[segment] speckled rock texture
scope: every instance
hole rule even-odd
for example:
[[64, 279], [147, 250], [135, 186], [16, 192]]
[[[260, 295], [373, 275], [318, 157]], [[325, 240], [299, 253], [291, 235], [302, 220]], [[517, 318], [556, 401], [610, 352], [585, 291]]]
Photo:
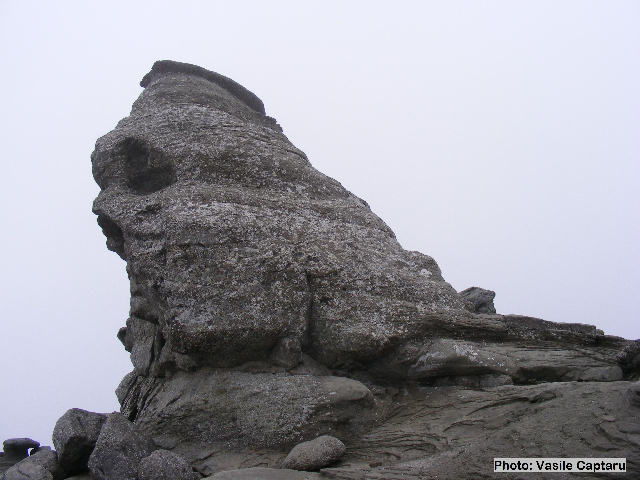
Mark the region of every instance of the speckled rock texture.
[[[533, 415], [536, 406], [524, 392], [540, 383], [552, 383], [560, 388], [575, 389], [578, 381], [600, 392], [593, 398], [610, 405], [609, 394], [640, 370], [632, 341], [603, 335], [596, 327], [577, 323], [561, 324], [524, 316], [495, 314], [492, 292], [481, 289], [461, 296], [445, 281], [433, 257], [402, 249], [392, 232], [363, 201], [312, 167], [305, 154], [292, 145], [257, 96], [228, 78], [192, 65], [159, 61], [141, 83], [144, 89], [128, 116], [97, 142], [92, 157], [93, 175], [101, 190], [92, 207], [111, 249], [126, 261], [131, 288], [131, 314], [118, 336], [130, 354], [134, 369], [117, 388], [122, 413], [160, 446], [182, 455], [204, 475], [241, 467], [280, 466], [289, 448], [322, 435], [334, 435], [348, 446], [347, 462], [360, 458], [386, 466], [455, 453], [455, 448], [481, 455], [480, 444], [493, 441], [467, 421], [459, 408], [441, 406], [459, 423], [413, 438], [416, 426], [408, 418], [398, 424], [399, 412], [415, 404], [428, 411], [431, 394], [418, 401], [425, 388], [467, 393], [479, 392], [500, 406], [500, 396], [521, 398], [513, 403], [529, 409], [507, 411], [503, 415]], [[613, 449], [622, 455], [636, 440], [632, 433]], [[503, 441], [506, 451], [524, 453], [513, 436]], [[566, 401], [556, 401], [567, 416], [574, 410]], [[343, 475], [333, 468], [322, 475]], [[452, 405], [461, 400], [452, 392]]]
[[7, 470], [3, 477], [3, 480], [54, 480], [52, 474], [41, 465], [37, 463], [29, 461], [25, 459]]
[[192, 480], [199, 480], [201, 477], [194, 471], [189, 463], [182, 457], [172, 452], [163, 449], [154, 451], [151, 455], [141, 460], [138, 467], [138, 480], [164, 480], [169, 479]]
[[495, 292], [477, 287], [471, 287], [458, 293], [462, 297], [473, 305], [473, 312], [480, 313], [495, 314], [496, 310], [493, 301], [495, 297]]
[[67, 411], [56, 423], [52, 437], [58, 456], [60, 467], [70, 474], [87, 470], [89, 458], [94, 448], [103, 425], [106, 420], [107, 415], [90, 412], [78, 408], [74, 408]]
[[284, 460], [283, 467], [296, 470], [311, 471], [316, 471], [335, 463], [341, 459], [346, 454], [346, 446], [338, 439], [329, 435], [324, 435], [315, 439], [296, 445]]
[[206, 478], [208, 480], [320, 480], [327, 477], [317, 473], [301, 472], [288, 469], [278, 469], [256, 467], [252, 468], [225, 471]]
[[3, 480], [27, 480], [44, 479], [61, 480], [68, 477], [66, 472], [61, 469], [58, 462], [58, 455], [49, 447], [39, 447], [36, 451], [32, 451], [31, 455], [16, 464], [5, 473]]
[[101, 430], [94, 449], [89, 458], [88, 467], [93, 477], [98, 480], [138, 480], [138, 468], [140, 461], [151, 454], [157, 448], [152, 439], [141, 431], [133, 424], [120, 414], [109, 414]]

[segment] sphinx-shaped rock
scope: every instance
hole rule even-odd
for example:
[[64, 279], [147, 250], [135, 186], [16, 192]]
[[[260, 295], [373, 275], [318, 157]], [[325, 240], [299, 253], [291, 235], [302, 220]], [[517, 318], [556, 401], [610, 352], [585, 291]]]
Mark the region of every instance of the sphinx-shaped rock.
[[145, 91], [135, 103], [130, 116], [119, 123], [115, 130], [98, 140], [92, 158], [94, 175], [102, 190], [93, 206], [110, 248], [126, 259], [132, 288], [131, 315], [122, 337], [138, 372], [146, 376], [191, 366], [234, 367], [249, 361], [269, 360], [288, 369], [298, 365], [303, 351], [329, 367], [346, 369], [365, 364], [389, 351], [408, 338], [424, 335], [439, 324], [470, 317], [463, 301], [443, 279], [432, 257], [403, 250], [388, 227], [358, 198], [312, 167], [304, 154], [289, 142], [273, 119], [266, 116], [242, 95], [236, 96], [230, 79], [221, 81], [183, 64], [159, 62], [144, 80]]
[[[283, 451], [304, 440], [332, 434], [346, 443], [357, 440], [392, 413], [408, 389], [444, 385], [501, 388], [544, 382], [589, 381], [611, 382], [625, 378], [636, 352], [616, 357], [631, 342], [606, 335], [591, 325], [555, 323], [524, 316], [494, 314], [492, 292], [481, 290], [459, 294], [445, 281], [433, 257], [402, 249], [393, 233], [365, 202], [313, 168], [304, 153], [292, 145], [255, 95], [228, 78], [192, 65], [163, 61], [157, 63], [140, 84], [145, 88], [128, 115], [114, 130], [98, 140], [92, 157], [93, 175], [101, 190], [92, 207], [107, 239], [107, 247], [126, 260], [131, 289], [131, 311], [126, 327], [117, 332], [135, 367], [117, 390], [123, 414], [164, 448], [174, 449], [192, 462], [200, 462], [202, 473], [215, 474], [226, 449], [250, 449], [256, 464], [276, 465]], [[208, 451], [188, 449], [197, 443]]]

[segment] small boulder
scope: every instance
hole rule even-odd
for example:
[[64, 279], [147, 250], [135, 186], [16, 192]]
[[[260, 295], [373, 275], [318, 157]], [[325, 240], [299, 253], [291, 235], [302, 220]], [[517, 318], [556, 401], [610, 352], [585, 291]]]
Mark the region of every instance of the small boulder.
[[61, 468], [71, 474], [88, 470], [88, 460], [94, 448], [101, 429], [106, 419], [106, 415], [74, 408], [67, 411], [56, 423], [52, 436], [53, 442], [58, 455], [58, 460]]
[[26, 459], [16, 464], [8, 470], [2, 478], [5, 480], [54, 480], [53, 475], [41, 465], [34, 462], [31, 462]]
[[184, 458], [170, 451], [161, 449], [155, 451], [147, 457], [142, 459], [138, 467], [138, 476], [139, 480], [162, 480], [169, 479], [192, 480], [199, 480], [200, 476], [192, 468]]
[[156, 448], [152, 439], [140, 431], [134, 424], [118, 413], [108, 415], [106, 420], [101, 430], [94, 449], [88, 461], [89, 470], [95, 479], [104, 480], [137, 480], [138, 466], [142, 459], [149, 456]]
[[471, 287], [458, 293], [463, 299], [471, 303], [473, 306], [475, 314], [476, 313], [496, 314], [496, 310], [493, 303], [495, 296], [495, 292], [477, 287]]
[[[49, 472], [52, 476], [54, 480], [61, 480], [65, 478], [65, 472], [59, 467], [57, 453], [47, 446], [39, 447], [31, 451], [31, 455], [19, 462], [16, 466], [27, 463], [31, 463], [39, 465]], [[21, 476], [16, 478], [22, 478]]]
[[29, 438], [11, 438], [3, 442], [4, 458], [5, 461], [14, 461], [14, 464], [27, 457], [29, 449], [40, 447], [40, 443]]
[[283, 468], [298, 470], [313, 471], [326, 467], [336, 462], [342, 458], [346, 452], [346, 446], [338, 439], [334, 437], [325, 435], [319, 437], [314, 440], [302, 443], [295, 446], [283, 462]]

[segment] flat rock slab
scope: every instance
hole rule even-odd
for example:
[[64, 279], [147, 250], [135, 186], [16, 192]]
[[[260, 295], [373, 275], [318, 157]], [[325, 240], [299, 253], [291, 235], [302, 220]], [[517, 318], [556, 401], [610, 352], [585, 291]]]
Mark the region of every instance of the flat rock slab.
[[287, 469], [277, 469], [256, 467], [251, 468], [219, 472], [212, 476], [206, 478], [205, 480], [320, 480], [326, 477], [318, 473], [303, 472]]
[[149, 391], [143, 409], [139, 409], [136, 425], [151, 435], [177, 438], [179, 443], [197, 440], [204, 443], [231, 445], [234, 449], [248, 446], [269, 448], [287, 444], [293, 446], [300, 442], [326, 434], [334, 435], [343, 430], [353, 434], [371, 420], [370, 411], [374, 401], [373, 396], [367, 387], [358, 381], [342, 377], [315, 377], [304, 375], [255, 374], [243, 372], [203, 369], [194, 373], [180, 372], [167, 381], [158, 381], [157, 386]]
[[[640, 404], [635, 403], [640, 390], [636, 382], [566, 382], [528, 386], [503, 386], [478, 390], [455, 387], [427, 388], [400, 392], [394, 397], [389, 416], [359, 440], [348, 444], [348, 452], [341, 463], [363, 465], [358, 476], [344, 467], [323, 469], [322, 473], [333, 478], [391, 478], [380, 472], [394, 470], [430, 478], [493, 478], [491, 462], [494, 457], [568, 457], [578, 458], [609, 457], [626, 458], [629, 478], [640, 478]], [[372, 469], [365, 466], [370, 464], [378, 466]]]

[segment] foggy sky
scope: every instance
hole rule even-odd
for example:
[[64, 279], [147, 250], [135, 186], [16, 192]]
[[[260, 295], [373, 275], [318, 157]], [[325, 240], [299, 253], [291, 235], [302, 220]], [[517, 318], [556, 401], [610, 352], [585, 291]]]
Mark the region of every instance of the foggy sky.
[[553, 321], [595, 324], [609, 335], [640, 338], [640, 225], [640, 3], [633, 1], [488, 1], [482, 2], [430, 1], [121, 1], [97, 2], [0, 0], [0, 140], [1, 354], [0, 439], [28, 436], [48, 445], [55, 421], [70, 407], [110, 413], [119, 408], [113, 391], [132, 364], [115, 334], [128, 318], [129, 291], [124, 261], [108, 250], [90, 207], [99, 190], [91, 175], [90, 155], [97, 138], [113, 129], [143, 89], [137, 84], [157, 59], [192, 63], [228, 76], [258, 95], [291, 141], [307, 154], [314, 167], [336, 179], [366, 202], [395, 232], [402, 247], [432, 255], [455, 290], [476, 286], [495, 290], [497, 312], [529, 315]]

